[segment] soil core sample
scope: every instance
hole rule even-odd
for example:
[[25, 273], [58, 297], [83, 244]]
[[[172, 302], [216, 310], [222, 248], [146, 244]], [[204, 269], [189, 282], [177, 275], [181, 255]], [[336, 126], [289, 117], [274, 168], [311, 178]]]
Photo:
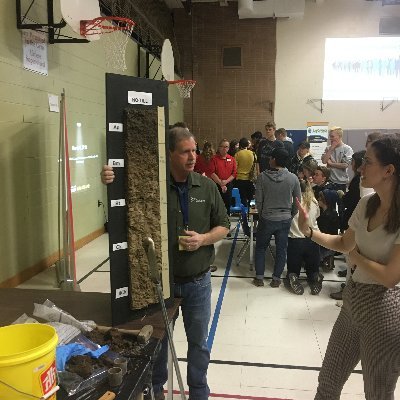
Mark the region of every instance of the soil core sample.
[[126, 191], [128, 243], [129, 263], [130, 267], [131, 305], [132, 310], [141, 309], [158, 302], [154, 285], [150, 280], [148, 260], [142, 244], [144, 238], [151, 237], [155, 244], [156, 253], [162, 279], [164, 294], [165, 299], [170, 297], [170, 290], [168, 260], [167, 206], [165, 138], [164, 107], [147, 107], [145, 108], [130, 108], [125, 110], [126, 139], [125, 143], [127, 184]]

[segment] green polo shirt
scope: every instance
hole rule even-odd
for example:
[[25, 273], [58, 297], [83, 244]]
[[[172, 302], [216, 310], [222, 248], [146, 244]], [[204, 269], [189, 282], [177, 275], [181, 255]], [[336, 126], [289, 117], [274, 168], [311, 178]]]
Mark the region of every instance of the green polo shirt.
[[[189, 209], [189, 216], [188, 223], [190, 231], [195, 231], [199, 233], [207, 233], [213, 228], [219, 226], [230, 228], [230, 224], [226, 209], [216, 185], [212, 180], [197, 173], [191, 172], [188, 177]], [[183, 222], [183, 216], [180, 206], [178, 193], [171, 178], [170, 189], [170, 195], [168, 205], [168, 220], [169, 242], [170, 260], [172, 263], [173, 275], [179, 277], [189, 277], [197, 275], [209, 268], [214, 259], [214, 245], [202, 246], [198, 250], [190, 252], [189, 251], [179, 250], [178, 241], [178, 236], [183, 234], [184, 227]]]

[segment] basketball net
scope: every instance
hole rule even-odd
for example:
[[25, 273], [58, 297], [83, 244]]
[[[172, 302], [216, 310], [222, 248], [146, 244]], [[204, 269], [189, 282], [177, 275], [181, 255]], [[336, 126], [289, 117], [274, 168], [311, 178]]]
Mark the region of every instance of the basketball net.
[[190, 98], [191, 91], [195, 85], [196, 84], [196, 80], [178, 80], [176, 81], [168, 81], [169, 84], [175, 84], [177, 87], [181, 98]]
[[85, 37], [89, 35], [102, 35], [102, 43], [104, 48], [106, 65], [108, 68], [122, 70], [122, 71], [127, 69], [125, 57], [126, 47], [134, 27], [135, 23], [127, 18], [115, 17], [101, 17], [90, 21], [81, 21], [81, 34]]
[[104, 34], [109, 32], [102, 27], [102, 41], [105, 53], [106, 65], [107, 67], [123, 71], [127, 69], [125, 56], [126, 48], [127, 44], [132, 32], [134, 26], [133, 24], [128, 26], [124, 29], [121, 29], [120, 32], [116, 31], [110, 34]]

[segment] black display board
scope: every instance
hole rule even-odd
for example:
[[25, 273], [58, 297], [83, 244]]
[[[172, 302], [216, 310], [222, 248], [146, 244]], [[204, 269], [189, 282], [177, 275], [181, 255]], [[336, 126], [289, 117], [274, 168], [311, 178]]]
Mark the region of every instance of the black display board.
[[[165, 117], [165, 140], [167, 144], [168, 114], [168, 86], [167, 82], [106, 73], [106, 126], [107, 164], [113, 166], [115, 177], [114, 182], [107, 187], [108, 201], [108, 219], [111, 293], [112, 325], [118, 325], [150, 313], [158, 309], [160, 305], [155, 305], [139, 310], [131, 310], [130, 305], [130, 276], [127, 243], [127, 225], [125, 199], [125, 149], [124, 110], [131, 108], [145, 108], [151, 106], [157, 106], [164, 107]], [[166, 299], [167, 305], [172, 300], [173, 292], [172, 282], [173, 282], [172, 270], [170, 268], [170, 289], [171, 297]], [[142, 95], [133, 96], [130, 92], [145, 93]], [[167, 171], [166, 179], [168, 184], [169, 176]], [[151, 103], [148, 97], [151, 93]], [[168, 158], [166, 171], [168, 170]], [[129, 93], [131, 96], [128, 102]]]

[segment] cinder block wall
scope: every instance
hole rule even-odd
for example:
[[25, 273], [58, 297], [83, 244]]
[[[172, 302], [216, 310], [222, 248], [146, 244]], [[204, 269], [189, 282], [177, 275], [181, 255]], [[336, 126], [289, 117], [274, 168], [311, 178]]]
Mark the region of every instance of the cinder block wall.
[[[232, 139], [248, 136], [256, 130], [264, 130], [265, 122], [273, 120], [273, 106], [275, 98], [276, 22], [272, 19], [238, 20], [237, 2], [230, 2], [228, 7], [221, 7], [219, 3], [193, 4], [192, 15], [188, 16], [183, 9], [175, 10], [175, 26], [180, 53], [185, 78], [198, 80], [190, 100], [184, 100], [184, 116], [200, 144], [205, 138], [216, 144], [222, 138]], [[242, 48], [242, 68], [222, 68], [222, 49], [229, 46]]]
[[[16, 2], [12, 0], [0, 0], [0, 168], [2, 172], [2, 186], [0, 192], [1, 225], [0, 232], [0, 286], [14, 286], [31, 277], [47, 267], [57, 259], [58, 253], [57, 221], [59, 114], [49, 112], [48, 93], [59, 95], [65, 88], [67, 101], [67, 121], [70, 157], [93, 156], [82, 163], [71, 160], [71, 184], [85, 189], [72, 193], [75, 234], [75, 240], [81, 245], [99, 235], [102, 231], [104, 221], [103, 210], [97, 207], [97, 201], [102, 200], [106, 204], [106, 191], [99, 178], [100, 169], [106, 160], [105, 137], [105, 72], [122, 73], [106, 69], [103, 47], [100, 41], [87, 44], [58, 44], [48, 45], [48, 76], [39, 75], [23, 69], [21, 32], [16, 28]], [[173, 123], [182, 119], [182, 102], [175, 87], [170, 87], [170, 111], [169, 120]], [[127, 47], [126, 58], [128, 68], [125, 74], [137, 77], [137, 45], [130, 40]], [[37, 22], [46, 22], [46, 2], [35, 2], [28, 16]], [[162, 79], [158, 60], [154, 60], [149, 75], [155, 79]], [[55, 2], [55, 21], [61, 20], [59, 2]], [[81, 145], [87, 146], [84, 152], [78, 150]], [[66, 27], [64, 34], [74, 34]], [[26, 11], [28, 2], [22, 2]], [[144, 64], [145, 55], [140, 57]]]

